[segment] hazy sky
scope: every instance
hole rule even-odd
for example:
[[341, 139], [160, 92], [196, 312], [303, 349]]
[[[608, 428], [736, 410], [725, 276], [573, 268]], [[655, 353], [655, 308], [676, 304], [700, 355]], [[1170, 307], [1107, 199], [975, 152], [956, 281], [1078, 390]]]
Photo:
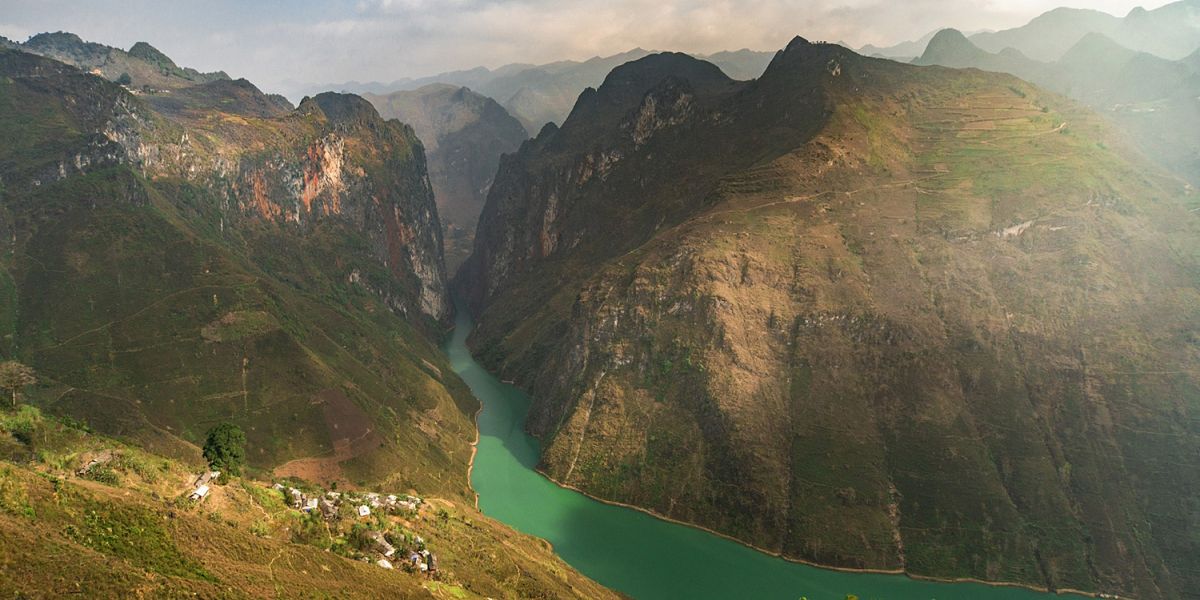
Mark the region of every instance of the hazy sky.
[[[303, 82], [384, 81], [482, 65], [492, 67], [511, 62], [544, 62], [612, 54], [636, 47], [705, 53], [746, 47], [763, 50], [777, 50], [796, 34], [812, 40], [846, 41], [855, 47], [868, 43], [885, 45], [918, 37], [931, 30], [950, 25], [964, 30], [999, 29], [1020, 25], [1064, 0], [365, 0], [73, 0], [0, 0], [0, 34], [21, 42], [36, 32], [66, 30], [91, 40], [125, 48], [145, 39], [183, 65], [205, 70], [224, 70], [235, 77], [245, 77], [272, 92], [289, 80]], [[1153, 8], [1166, 3], [1162, 0], [1095, 0], [1065, 4], [1123, 15], [1137, 5]]]

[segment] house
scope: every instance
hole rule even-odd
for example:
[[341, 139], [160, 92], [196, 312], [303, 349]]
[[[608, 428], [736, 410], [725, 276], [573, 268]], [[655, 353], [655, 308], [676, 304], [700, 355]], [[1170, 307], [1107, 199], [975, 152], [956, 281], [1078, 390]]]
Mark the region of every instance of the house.
[[208, 494], [210, 490], [209, 486], [206, 484], [201, 484], [189, 495], [189, 499], [195, 501], [200, 501], [204, 499]]
[[302, 507], [303, 512], [310, 512], [317, 509], [319, 504], [318, 499], [314, 498], [307, 498]]
[[436, 572], [438, 569], [438, 562], [435, 554], [430, 553], [428, 557], [428, 568], [430, 572]]
[[206, 471], [198, 475], [193, 485], [197, 486], [205, 485], [214, 479], [219, 478], [221, 472], [217, 471]]
[[370, 508], [365, 505], [360, 505], [357, 509], [358, 516], [363, 517], [368, 517], [371, 513]]
[[288, 488], [288, 494], [291, 500], [291, 504], [293, 508], [300, 508], [303, 504], [304, 500], [304, 496], [302, 492], [295, 488]]
[[372, 531], [367, 534], [367, 537], [374, 543], [374, 548], [386, 557], [390, 557], [394, 555], [396, 551], [395, 547], [387, 541], [385, 537], [381, 532], [376, 531]]
[[379, 559], [375, 564], [385, 569], [389, 569], [389, 570], [394, 568], [391, 562], [386, 559]]
[[338, 512], [335, 505], [327, 500], [323, 498], [318, 501], [318, 506], [324, 518], [328, 520], [332, 520], [338, 516]]

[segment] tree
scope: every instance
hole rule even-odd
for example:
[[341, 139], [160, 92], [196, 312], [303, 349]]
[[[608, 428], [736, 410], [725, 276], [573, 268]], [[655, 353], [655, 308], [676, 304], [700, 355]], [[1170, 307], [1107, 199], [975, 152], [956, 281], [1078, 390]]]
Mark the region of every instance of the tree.
[[132, 80], [130, 75], [126, 72], [123, 72], [116, 80], [117, 83], [124, 86], [128, 86], [132, 84]]
[[16, 361], [7, 361], [0, 364], [0, 387], [11, 392], [12, 404], [16, 408], [18, 398], [22, 389], [37, 382], [35, 371], [30, 367]]
[[222, 423], [209, 430], [203, 450], [203, 455], [212, 469], [221, 471], [223, 475], [239, 475], [245, 460], [245, 435], [241, 429], [231, 423]]

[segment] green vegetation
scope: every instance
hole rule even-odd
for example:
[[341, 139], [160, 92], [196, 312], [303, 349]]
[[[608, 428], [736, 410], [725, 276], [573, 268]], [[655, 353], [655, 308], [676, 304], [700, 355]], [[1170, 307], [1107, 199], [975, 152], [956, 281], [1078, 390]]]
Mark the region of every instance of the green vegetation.
[[[518, 534], [453, 500], [428, 499], [432, 507], [392, 521], [345, 519], [332, 523], [287, 507], [278, 492], [257, 481], [235, 477], [231, 484], [213, 489], [204, 503], [184, 502], [197, 465], [185, 465], [73, 427], [24, 405], [18, 414], [3, 415], [0, 424], [0, 564], [6, 565], [0, 584], [0, 597], [80, 594], [85, 597], [127, 597], [143, 594], [156, 597], [220, 597], [455, 598], [607, 598], [613, 595], [567, 567], [539, 540]], [[401, 569], [386, 570], [364, 561], [348, 540], [368, 528], [386, 528], [393, 542], [411, 544], [419, 534], [438, 554], [440, 568], [436, 576], [424, 576]], [[26, 444], [11, 437], [17, 423], [28, 429], [40, 453], [63, 458], [45, 462], [18, 449]], [[311, 539], [293, 540], [296, 531], [312, 531]], [[110, 473], [98, 486], [94, 472]]]
[[[39, 385], [27, 388], [29, 402], [168, 456], [198, 462], [207, 432], [221, 422], [236, 425], [245, 433], [246, 472], [304, 476], [324, 484], [334, 481], [408, 485], [458, 498], [470, 498], [465, 474], [473, 431], [474, 402], [435, 346], [442, 327], [433, 315], [444, 309], [439, 233], [418, 142], [402, 124], [382, 121], [361, 98], [322, 96], [294, 111], [243, 82], [208, 82], [163, 94], [131, 95], [110, 82], [22, 52], [1, 51], [0, 170], [4, 183], [0, 223], [15, 236], [0, 273], [0, 325], [6, 355], [37, 370]], [[322, 177], [343, 177], [343, 187], [313, 189], [308, 212], [299, 191]], [[128, 147], [92, 142], [108, 124], [119, 129]], [[122, 162], [139, 149], [165, 158], [144, 168]], [[326, 154], [340, 170], [317, 178], [317, 171]], [[240, 164], [244, 171], [217, 175], [216, 164]], [[173, 153], [186, 136], [188, 163]], [[68, 97], [92, 99], [86, 105], [64, 101]]]
[[18, 398], [23, 389], [37, 383], [36, 373], [31, 367], [15, 361], [6, 361], [0, 364], [0, 389], [6, 390], [10, 394], [13, 410], [17, 407]]
[[240, 475], [245, 462], [245, 447], [246, 439], [242, 430], [235, 425], [228, 423], [221, 423], [208, 432], [203, 449], [203, 455], [211, 468], [229, 475]]
[[[792, 557], [843, 567], [902, 569], [918, 575], [1017, 582], [1165, 599], [1198, 588], [1194, 521], [1200, 474], [1180, 470], [1200, 448], [1193, 422], [1200, 411], [1200, 370], [1188, 334], [1200, 320], [1200, 223], [1190, 189], [1130, 152], [1102, 116], [1006, 75], [913, 66], [859, 57], [834, 46], [796, 41], [751, 85], [732, 84], [677, 56], [652, 57], [616, 70], [565, 126], [527, 145], [501, 169], [460, 284], [479, 316], [471, 341], [482, 362], [533, 392], [528, 428], [542, 439], [540, 465], [550, 476], [593, 494], [708, 527]], [[690, 84], [692, 114], [663, 111], [683, 84], [661, 81], [667, 72]], [[598, 156], [619, 156], [599, 180], [555, 174], [595, 172]], [[628, 134], [636, 125], [652, 132], [640, 145]]]

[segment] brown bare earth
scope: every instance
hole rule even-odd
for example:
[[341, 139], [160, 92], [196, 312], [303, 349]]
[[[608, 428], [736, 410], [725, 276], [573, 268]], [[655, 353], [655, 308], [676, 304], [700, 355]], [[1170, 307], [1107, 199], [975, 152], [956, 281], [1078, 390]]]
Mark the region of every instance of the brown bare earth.
[[325, 425], [333, 445], [333, 455], [324, 457], [310, 457], [292, 460], [274, 469], [273, 473], [277, 478], [294, 477], [313, 482], [349, 484], [340, 464], [379, 446], [383, 440], [373, 429], [369, 416], [340, 390], [328, 389], [320, 392], [313, 401], [321, 406]]

